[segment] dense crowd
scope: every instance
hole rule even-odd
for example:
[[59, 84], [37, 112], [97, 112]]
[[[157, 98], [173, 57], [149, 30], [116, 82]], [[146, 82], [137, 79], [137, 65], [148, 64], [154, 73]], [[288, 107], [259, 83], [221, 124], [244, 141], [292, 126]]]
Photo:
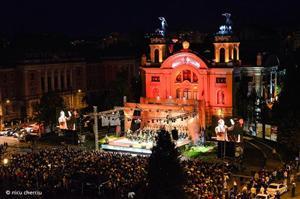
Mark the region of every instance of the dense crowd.
[[[4, 190], [39, 190], [45, 195], [50, 197], [57, 196], [69, 196], [73, 194], [73, 198], [79, 195], [92, 195], [96, 197], [117, 199], [128, 198], [142, 198], [146, 192], [147, 180], [147, 176], [148, 156], [135, 155], [97, 151], [86, 151], [78, 148], [62, 147], [57, 148], [45, 149], [29, 153], [21, 154], [13, 154], [9, 159], [9, 163], [0, 165], [0, 189], [3, 195]], [[268, 171], [263, 169], [255, 173], [249, 182], [242, 186], [239, 192], [237, 188], [237, 184], [234, 179], [230, 178], [232, 169], [231, 164], [217, 163], [210, 163], [199, 160], [182, 160], [181, 163], [186, 179], [184, 187], [183, 187], [188, 199], [216, 199], [221, 198], [224, 192], [230, 198], [252, 198], [259, 193], [265, 193], [268, 186], [271, 182], [278, 181], [282, 181], [286, 184], [291, 183], [295, 180], [292, 172], [293, 166], [289, 165], [285, 165], [277, 170]], [[233, 187], [228, 185], [233, 183]]]
[[4, 154], [4, 153], [6, 150], [8, 146], [9, 145], [5, 142], [2, 144], [0, 144], [0, 153], [1, 155]]
[[209, 163], [198, 160], [192, 161], [184, 161], [183, 163], [187, 178], [187, 183], [185, 187], [184, 186], [185, 191], [190, 198], [202, 199], [211, 198], [222, 198], [223, 189], [223, 185], [224, 173], [230, 172], [229, 165], [225, 165], [221, 163]]
[[[42, 150], [33, 153], [19, 154], [12, 155], [7, 165], [0, 165], [0, 185], [2, 192], [7, 189], [14, 190], [38, 190], [42, 192], [44, 196], [60, 196], [73, 194], [77, 195], [84, 194], [92, 194], [97, 196], [101, 195], [104, 198], [126, 198], [133, 193], [135, 198], [140, 198], [144, 194], [147, 183], [147, 174], [148, 156], [134, 156], [126, 154], [105, 152], [85, 151], [78, 149], [63, 147], [65, 148], [47, 149]], [[182, 161], [182, 166], [184, 170], [187, 181], [184, 189], [190, 198], [196, 199], [211, 196], [215, 198], [220, 198], [222, 191], [222, 171], [221, 164], [205, 163], [201, 161], [189, 161]]]
[[34, 153], [13, 155], [7, 165], [0, 167], [0, 176], [1, 190], [11, 189], [16, 190], [39, 190], [43, 192], [43, 195], [62, 195], [67, 193], [88, 191], [99, 194], [105, 194], [109, 198], [125, 198], [126, 194], [141, 185], [145, 184], [145, 166], [147, 162], [147, 158], [138, 156], [134, 157], [129, 155], [90, 151], [89, 152], [75, 149], [65, 148], [56, 148], [58, 149], [44, 150]]

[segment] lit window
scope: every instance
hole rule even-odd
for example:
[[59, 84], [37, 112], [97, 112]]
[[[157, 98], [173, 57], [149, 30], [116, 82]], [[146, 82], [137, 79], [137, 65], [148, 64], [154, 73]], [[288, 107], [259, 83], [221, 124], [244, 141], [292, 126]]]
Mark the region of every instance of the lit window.
[[158, 76], [152, 76], [151, 79], [152, 82], [160, 82], [160, 77]]
[[223, 78], [218, 77], [217, 79], [216, 77], [216, 83], [220, 83], [225, 84], [226, 82], [226, 78], [221, 77]]
[[183, 70], [183, 81], [187, 80], [187, 81], [191, 82], [191, 71], [189, 70]]
[[176, 82], [182, 82], [182, 77], [181, 73], [179, 73], [176, 78]]

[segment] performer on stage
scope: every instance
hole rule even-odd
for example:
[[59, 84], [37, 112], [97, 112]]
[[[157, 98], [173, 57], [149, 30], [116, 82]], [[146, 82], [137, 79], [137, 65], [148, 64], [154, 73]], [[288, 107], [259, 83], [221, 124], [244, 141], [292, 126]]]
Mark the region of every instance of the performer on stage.
[[59, 124], [59, 128], [62, 129], [66, 130], [68, 129], [67, 124], [67, 120], [70, 120], [71, 116], [72, 116], [70, 111], [68, 111], [68, 113], [69, 117], [67, 117], [65, 116], [65, 112], [63, 111], [60, 112], [60, 117], [58, 119]]
[[231, 121], [230, 119], [231, 125], [229, 128], [226, 124], [225, 126], [225, 123], [223, 119], [219, 119], [218, 124], [218, 125], [215, 129], [216, 134], [217, 138], [215, 138], [219, 141], [228, 141], [228, 137], [227, 132], [229, 130], [233, 130], [234, 126], [234, 122], [231, 118]]

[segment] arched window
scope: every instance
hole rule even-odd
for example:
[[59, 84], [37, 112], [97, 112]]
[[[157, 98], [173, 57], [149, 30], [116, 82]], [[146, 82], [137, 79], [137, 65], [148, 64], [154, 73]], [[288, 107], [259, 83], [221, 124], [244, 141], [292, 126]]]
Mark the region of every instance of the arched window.
[[157, 48], [154, 52], [154, 61], [155, 63], [159, 63], [159, 51]]
[[225, 104], [225, 100], [224, 91], [220, 90], [217, 92], [217, 104]]
[[182, 82], [182, 73], [180, 72], [176, 77], [176, 82]]
[[187, 80], [187, 81], [191, 82], [191, 71], [189, 70], [183, 70], [183, 81]]
[[181, 98], [181, 91], [178, 87], [178, 89], [176, 89], [176, 98], [179, 98], [177, 99]]
[[198, 82], [198, 78], [196, 74], [194, 72], [193, 75], [193, 83], [197, 83]]
[[224, 48], [220, 48], [220, 63], [225, 63], [225, 49]]
[[198, 82], [198, 78], [196, 74], [195, 73], [190, 71], [191, 70], [183, 70], [183, 71], [179, 73], [176, 77], [176, 83], [179, 83], [183, 81], [187, 81], [191, 82], [196, 83]]

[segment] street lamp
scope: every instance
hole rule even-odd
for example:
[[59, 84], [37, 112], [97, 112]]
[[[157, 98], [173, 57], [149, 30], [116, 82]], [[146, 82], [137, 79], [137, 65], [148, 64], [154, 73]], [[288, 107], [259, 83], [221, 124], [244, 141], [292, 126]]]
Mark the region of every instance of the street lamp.
[[8, 163], [8, 159], [6, 158], [3, 159], [3, 164], [6, 166]]

